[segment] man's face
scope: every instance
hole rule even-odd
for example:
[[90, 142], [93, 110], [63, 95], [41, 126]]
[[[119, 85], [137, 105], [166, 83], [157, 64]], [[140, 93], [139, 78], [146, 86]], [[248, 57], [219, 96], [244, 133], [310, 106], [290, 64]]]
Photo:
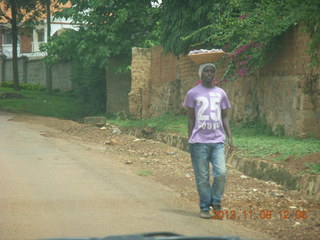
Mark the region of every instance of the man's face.
[[212, 66], [206, 66], [203, 70], [202, 72], [201, 79], [204, 82], [211, 82], [213, 79], [215, 75], [215, 68]]

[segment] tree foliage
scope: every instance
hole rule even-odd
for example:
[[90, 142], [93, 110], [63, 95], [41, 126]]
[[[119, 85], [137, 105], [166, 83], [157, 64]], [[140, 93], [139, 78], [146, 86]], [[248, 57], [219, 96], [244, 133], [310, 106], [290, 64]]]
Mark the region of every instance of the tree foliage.
[[[305, 1], [295, 0], [227, 0], [207, 1], [203, 0], [191, 1], [183, 1], [167, 0], [163, 2], [163, 9], [161, 22], [162, 36], [161, 42], [165, 49], [177, 55], [181, 54], [185, 54], [189, 51], [196, 48], [223, 48], [229, 55], [229, 64], [228, 77], [243, 76], [248, 73], [251, 73], [265, 64], [279, 41], [277, 41], [282, 34], [293, 26], [303, 21], [308, 28], [309, 32], [312, 36], [311, 50], [315, 60], [319, 41], [319, 22], [320, 2], [316, 0], [309, 0]], [[176, 24], [169, 24], [173, 22]]]
[[[106, 66], [110, 57], [126, 55], [130, 55], [132, 46], [146, 46], [146, 43], [156, 44], [158, 39], [154, 36], [159, 14], [159, 9], [150, 7], [152, 1], [148, 0], [133, 1], [135, 0], [118, 1], [110, 0], [94, 0], [90, 1], [84, 0], [71, 0], [72, 4], [72, 8], [67, 8], [55, 15], [62, 18], [71, 19], [73, 23], [78, 25], [78, 32], [68, 33], [63, 36], [52, 40], [51, 44], [46, 46], [46, 50], [51, 51], [52, 55], [56, 57], [49, 60], [53, 62], [61, 60], [68, 60], [76, 58], [87, 63], [94, 64], [101, 66]], [[68, 0], [60, 0], [61, 3], [66, 3]]]
[[45, 11], [45, 8], [43, 4], [46, 0], [0, 0], [1, 5], [0, 12], [0, 18], [3, 19], [7, 20], [7, 22], [11, 23], [12, 21], [12, 6], [14, 5], [16, 9], [16, 16], [17, 22], [20, 28], [25, 27], [30, 23], [34, 23], [39, 20]]
[[[11, 33], [12, 43], [12, 56], [13, 60], [12, 62], [14, 89], [19, 90], [18, 65], [18, 61], [17, 57], [18, 55], [17, 51], [18, 39], [19, 34], [25, 34], [31, 29], [39, 22], [43, 19], [42, 15], [43, 16], [46, 10], [45, 6], [47, 0], [0, 0], [1, 5], [0, 12], [0, 18], [4, 22], [9, 23], [9, 26], [3, 25], [4, 28], [10, 29]], [[56, 7], [56, 4], [51, 6]]]
[[35, 6], [35, 2], [32, 0], [28, 0], [23, 2], [15, 0], [1, 0], [0, 3], [2, 4], [0, 10], [0, 16], [1, 20], [5, 19], [6, 22], [10, 23], [11, 27], [9, 28], [11, 32], [12, 44], [12, 54], [13, 62], [12, 60], [13, 77], [14, 89], [19, 90], [18, 66], [17, 52], [18, 38], [19, 28], [21, 24], [25, 18], [25, 14], [27, 15]]
[[[231, 79], [251, 73], [265, 64], [278, 47], [279, 39], [286, 31], [302, 21], [312, 37], [310, 51], [316, 61], [319, 44], [320, 34], [319, 20], [320, 4], [319, 0], [217, 0], [213, 1], [201, 0], [187, 0], [183, 1], [171, 0], [163, 0], [159, 7], [152, 7], [154, 0], [71, 0], [72, 7], [63, 10], [56, 16], [71, 19], [79, 27], [78, 31], [68, 31], [50, 41], [43, 50], [48, 51], [50, 57], [46, 59], [47, 63], [53, 63], [65, 60], [71, 61], [76, 64], [77, 74], [74, 78], [82, 94], [86, 94], [85, 99], [91, 99], [92, 91], [87, 89], [103, 88], [105, 83], [104, 69], [112, 57], [127, 56], [130, 60], [132, 47], [150, 47], [154, 45], [161, 44], [166, 51], [176, 55], [185, 54], [194, 49], [205, 48], [221, 48], [227, 52], [229, 67], [224, 78]], [[102, 92], [95, 91], [95, 98], [105, 99]], [[68, 0], [58, 0], [64, 4]], [[95, 109], [92, 105], [88, 109]], [[97, 76], [98, 71], [102, 76]]]
[[[159, 17], [159, 9], [151, 7], [153, 1], [147, 0], [141, 0], [137, 1], [133, 0], [120, 1], [108, 0], [71, 0], [72, 6], [56, 14], [55, 16], [72, 20], [72, 22], [78, 26], [78, 31], [67, 31], [57, 37], [52, 38], [50, 42], [41, 49], [47, 51], [49, 56], [45, 61], [50, 64], [62, 61], [72, 61], [74, 70], [73, 79], [78, 87], [76, 91], [79, 96], [84, 100], [84, 107], [88, 109], [88, 114], [92, 114], [105, 111], [105, 69], [111, 58], [120, 56], [130, 59], [132, 46], [149, 47], [160, 43], [157, 40], [158, 26], [157, 21]], [[59, 2], [65, 4], [67, 0], [60, 0]]]

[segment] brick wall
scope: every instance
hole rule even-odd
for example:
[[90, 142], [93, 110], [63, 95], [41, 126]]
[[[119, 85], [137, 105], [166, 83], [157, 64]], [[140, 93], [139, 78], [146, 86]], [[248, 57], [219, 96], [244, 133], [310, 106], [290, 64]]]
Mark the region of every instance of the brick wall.
[[26, 31], [22, 31], [24, 32], [19, 36], [21, 37], [20, 44], [20, 53], [28, 53], [32, 52], [32, 34], [29, 33], [29, 35]]
[[132, 115], [137, 118], [145, 118], [150, 117], [149, 108], [150, 110], [150, 102], [151, 96], [150, 92], [151, 74], [151, 55], [152, 49], [132, 48], [132, 59], [131, 68], [132, 66], [131, 75], [131, 90], [128, 95], [129, 105], [129, 110]]
[[[258, 118], [264, 119], [272, 126], [275, 132], [284, 131], [285, 135], [290, 136], [306, 137], [313, 136], [320, 138], [320, 67], [310, 67], [310, 57], [306, 51], [310, 40], [309, 36], [303, 30], [301, 25], [289, 31], [283, 36], [281, 49], [273, 60], [254, 76], [239, 78], [232, 82], [224, 83], [223, 87], [229, 96], [232, 106], [230, 113], [231, 119], [237, 122], [254, 120]], [[179, 111], [186, 93], [192, 87], [199, 78], [197, 74], [199, 66], [195, 64], [186, 56], [181, 56], [177, 58], [171, 55], [165, 55], [160, 47], [150, 49], [134, 48], [132, 54], [132, 86], [129, 95], [129, 110], [136, 118], [146, 118], [158, 115], [167, 111]], [[225, 67], [218, 66], [217, 78], [221, 78], [225, 71]]]
[[151, 52], [151, 66], [150, 77], [151, 79], [149, 89], [151, 97], [149, 101], [150, 103], [149, 110], [149, 114], [152, 116], [157, 115], [161, 113], [169, 111], [173, 111], [177, 108], [176, 104], [179, 97], [180, 79], [177, 79], [177, 60], [170, 55], [164, 55], [161, 47], [155, 47]]

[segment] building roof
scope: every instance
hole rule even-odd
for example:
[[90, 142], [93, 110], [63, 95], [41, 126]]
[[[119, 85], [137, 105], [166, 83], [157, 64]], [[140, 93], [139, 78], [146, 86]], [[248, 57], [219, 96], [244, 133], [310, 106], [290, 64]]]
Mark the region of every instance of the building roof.
[[[11, 8], [7, 8], [7, 5], [2, 1], [0, 4], [0, 24], [3, 24], [8, 23], [12, 16], [11, 13]], [[65, 4], [59, 4], [55, 1], [57, 0], [53, 0], [51, 6], [51, 15], [52, 15], [56, 12], [61, 11], [61, 9], [66, 8], [68, 8], [72, 6], [71, 2], [69, 1]], [[42, 13], [44, 8], [41, 6], [37, 6], [37, 10], [35, 11], [39, 11], [40, 14], [39, 15], [37, 18], [38, 20], [42, 20], [46, 19], [46, 14], [44, 13]], [[28, 17], [29, 16], [33, 14], [33, 12], [27, 13], [26, 12], [26, 11], [22, 9], [22, 13], [25, 15], [24, 19], [25, 21]]]

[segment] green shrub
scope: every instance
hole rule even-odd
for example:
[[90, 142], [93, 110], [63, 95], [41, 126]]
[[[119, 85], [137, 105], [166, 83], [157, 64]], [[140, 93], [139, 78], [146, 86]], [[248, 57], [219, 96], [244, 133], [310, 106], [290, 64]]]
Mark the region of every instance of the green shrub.
[[14, 81], [7, 81], [5, 82], [1, 82], [1, 87], [13, 88], [14, 87], [13, 82]]
[[[37, 90], [42, 91], [46, 89], [46, 88], [42, 86], [38, 83], [19, 83], [20, 89], [29, 90]], [[1, 83], [1, 87], [14, 88], [14, 84], [13, 81], [6, 81]]]
[[46, 88], [42, 86], [38, 83], [37, 84], [27, 83], [21, 83], [19, 84], [21, 89], [30, 90], [37, 90], [42, 91], [46, 89]]
[[83, 108], [87, 116], [88, 115], [94, 115], [102, 113], [105, 113], [106, 109], [106, 90], [105, 69], [97, 66], [93, 64], [85, 64], [80, 61], [73, 61], [72, 81], [76, 84], [76, 88], [74, 92], [75, 96], [82, 101]]

